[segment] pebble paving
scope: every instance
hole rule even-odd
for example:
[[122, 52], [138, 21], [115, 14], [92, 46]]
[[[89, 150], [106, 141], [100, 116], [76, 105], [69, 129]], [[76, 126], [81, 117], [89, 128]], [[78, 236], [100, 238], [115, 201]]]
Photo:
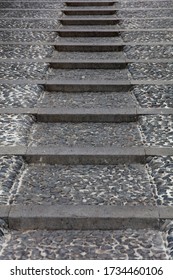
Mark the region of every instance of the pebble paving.
[[12, 197], [13, 204], [49, 204], [78, 205], [78, 204], [97, 205], [156, 205], [156, 192], [154, 188], [152, 188], [145, 166], [138, 164], [124, 165], [96, 166], [90, 165], [86, 166], [82, 165], [73, 166], [61, 165], [38, 165], [32, 165], [26, 166], [25, 170], [17, 182], [18, 190], [16, 194]]
[[[165, 244], [167, 244], [167, 231], [163, 232], [155, 230], [138, 230], [126, 229], [128, 230], [104, 231], [99, 230], [95, 231], [81, 231], [77, 230], [71, 231], [29, 231], [23, 232], [13, 231], [4, 237], [4, 246], [0, 244], [1, 250], [0, 255], [0, 259], [22, 260], [29, 259], [50, 259], [54, 260], [61, 259], [71, 260], [94, 259], [99, 260], [120, 259], [138, 260], [142, 259], [153, 260], [168, 260], [169, 256]], [[5, 246], [7, 242], [9, 246]]]
[[60, 23], [58, 19], [48, 19], [50, 20], [45, 19], [35, 20], [37, 19], [31, 20], [31, 19], [26, 20], [14, 19], [0, 19], [0, 24], [1, 28], [21, 28], [22, 25], [22, 29], [33, 28], [47, 28], [45, 29], [52, 28], [57, 28], [57, 30], [60, 26]]
[[33, 45], [28, 45], [24, 46], [20, 45], [2, 45], [0, 51], [0, 58], [6, 59], [5, 58], [11, 59], [26, 58], [31, 59], [36, 58], [46, 58], [51, 57], [54, 50], [53, 46], [49, 46]]
[[0, 158], [0, 203], [1, 205], [6, 204], [10, 203], [9, 202], [10, 197], [9, 194], [11, 191], [15, 180], [17, 175], [18, 175], [23, 164], [23, 160], [21, 157], [13, 156], [3, 156], [1, 157]]
[[124, 42], [140, 42], [138, 43], [147, 42], [158, 42], [158, 46], [160, 42], [170, 42], [170, 44], [173, 40], [173, 32], [171, 31], [155, 31], [151, 32], [147, 31], [143, 31], [127, 32], [123, 31], [122, 33], [121, 31], [121, 36]]
[[124, 51], [128, 59], [146, 59], [144, 60], [153, 59], [166, 59], [173, 58], [173, 46], [163, 46], [159, 45], [155, 46], [140, 46], [138, 45], [137, 47], [133, 46], [126, 46], [124, 47]]
[[159, 1], [161, 0], [157, 1], [126, 1], [122, 0], [124, 1], [118, 1], [120, 2], [116, 3], [116, 7], [121, 8], [128, 8], [126, 9], [131, 8], [169, 8], [173, 7], [173, 5], [172, 1]]
[[173, 205], [173, 176], [172, 172], [173, 168], [173, 157], [171, 156], [165, 156], [161, 157], [153, 157], [150, 161], [148, 165], [148, 171], [157, 189], [158, 198], [157, 203], [158, 205], [171, 206]]
[[0, 9], [4, 8], [17, 9], [15, 8], [20, 9], [18, 8], [23, 9], [50, 9], [48, 8], [55, 9], [60, 9], [64, 7], [64, 4], [62, 3], [54, 2], [52, 1], [51, 3], [47, 2], [49, 3], [45, 3], [37, 2], [39, 3], [35, 2], [34, 3], [30, 2], [32, 3], [26, 2], [27, 3], [23, 2], [19, 1], [20, 2], [15, 3], [17, 2], [12, 3], [14, 2], [9, 2], [3, 3], [5, 2], [0, 3]]
[[85, 146], [95, 146], [99, 147], [106, 146], [116, 146], [123, 147], [127, 146], [129, 147], [141, 144], [141, 139], [139, 131], [136, 123], [100, 123], [39, 123], [33, 125], [30, 136], [30, 140], [29, 145], [35, 146], [46, 145], [52, 145]]
[[11, 17], [23, 19], [26, 18], [47, 18], [53, 19], [51, 18], [60, 18], [62, 16], [62, 12], [58, 10], [46, 10], [48, 11], [42, 10], [31, 10], [15, 11], [15, 9], [10, 11], [3, 9], [5, 10], [0, 10], [0, 18], [13, 18]]
[[51, 42], [55, 40], [57, 36], [57, 33], [55, 32], [51, 32], [41, 31], [43, 32], [37, 31], [22, 30], [16, 31], [12, 31], [12, 30], [10, 31], [0, 31], [0, 40], [6, 42], [4, 41], [11, 42], [27, 42], [31, 41], [36, 42]]
[[140, 10], [134, 11], [136, 10], [131, 11], [125, 10], [121, 10], [117, 11], [116, 15], [119, 19], [119, 17], [124, 18], [147, 18], [147, 17], [151, 18], [168, 17], [172, 18], [173, 9], [160, 9], [156, 10]]
[[34, 121], [33, 117], [31, 117], [27, 115], [13, 115], [1, 114], [0, 117], [0, 146], [5, 146], [9, 145], [12, 146], [19, 145], [24, 146], [27, 144], [29, 131]]
[[120, 21], [120, 26], [121, 28], [134, 29], [144, 29], [142, 28], [150, 29], [169, 28], [171, 28], [173, 24], [173, 20], [171, 18], [169, 19], [150, 19], [146, 20], [142, 19], [141, 21], [141, 19], [123, 20]]
[[19, 79], [23, 78], [30, 79], [40, 79], [45, 77], [48, 69], [48, 64], [46, 63], [36, 63], [38, 62], [32, 63], [17, 63], [19, 62], [10, 63], [0, 62], [0, 79], [11, 79], [9, 80], [15, 79]]
[[173, 90], [173, 86], [169, 85], [140, 85], [134, 87], [131, 92], [134, 94], [141, 107], [145, 108], [149, 107], [150, 108], [173, 108], [173, 96], [172, 94]]
[[43, 92], [43, 88], [41, 86], [35, 85], [30, 86], [28, 85], [23, 85], [25, 86], [19, 85], [15, 86], [11, 85], [0, 84], [0, 108], [11, 107], [35, 107], [38, 105], [37, 104], [42, 96]]

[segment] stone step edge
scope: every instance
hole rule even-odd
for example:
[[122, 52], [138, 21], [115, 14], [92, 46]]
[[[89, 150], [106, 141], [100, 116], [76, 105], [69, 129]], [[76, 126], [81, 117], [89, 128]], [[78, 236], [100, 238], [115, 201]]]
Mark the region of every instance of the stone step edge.
[[137, 32], [165, 32], [163, 31], [169, 32], [173, 32], [173, 28], [136, 28], [134, 29], [130, 28], [126, 28], [106, 29], [81, 29], [83, 28], [75, 29], [69, 29], [47, 28], [14, 28], [8, 27], [10, 28], [0, 28], [0, 31], [8, 32], [9, 31], [23, 31], [28, 32], [26, 31], [39, 32], [55, 32], [60, 35], [59, 36], [64, 38], [69, 37], [78, 37], [76, 36], [82, 34], [84, 35], [79, 37], [89, 37], [93, 32], [93, 37], [95, 34], [95, 37], [116, 37], [122, 34], [119, 34], [125, 32], [131, 33], [130, 32], [134, 33]]
[[137, 121], [140, 116], [147, 115], [173, 115], [173, 108], [142, 108], [133, 106], [135, 107], [121, 108], [74, 108], [58, 107], [54, 108], [50, 107], [34, 108], [11, 108], [13, 107], [0, 108], [0, 114], [15, 114], [17, 115], [22, 114], [34, 116], [38, 122], [97, 122], [128, 122]]
[[74, 67], [92, 67], [90, 68], [95, 67], [110, 69], [111, 68], [122, 67], [120, 66], [124, 67], [124, 68], [128, 66], [128, 63], [142, 63], [146, 64], [151, 63], [173, 63], [173, 59], [171, 58], [151, 59], [129, 59], [124, 56], [121, 60], [121, 58], [109, 60], [107, 59], [94, 59], [78, 60], [77, 59], [67, 60], [59, 59], [55, 57], [45, 58], [15, 58], [0, 58], [0, 63], [48, 63], [51, 68], [59, 68], [70, 69]]
[[98, 7], [94, 8], [83, 9], [81, 8], [77, 9], [77, 7], [74, 8], [66, 7], [62, 9], [58, 8], [59, 9], [51, 8], [35, 8], [37, 9], [31, 8], [19, 8], [13, 7], [15, 8], [0, 8], [0, 12], [1, 10], [6, 11], [48, 11], [65, 12], [74, 12], [83, 11], [81, 12], [89, 11], [108, 12], [112, 12], [116, 13], [118, 11], [152, 11], [165, 10], [169, 10], [173, 8], [173, 7], [169, 8], [156, 7], [154, 8], [141, 8], [143, 7], [137, 8], [128, 8], [130, 7], [122, 8], [115, 7], [109, 8], [111, 7], [99, 8]]
[[[98, 20], [98, 21], [103, 19], [103, 21], [106, 20], [106, 21], [108, 20], [112, 21], [113, 20], [117, 21], [122, 20], [130, 20], [132, 21], [137, 19], [138, 20], [144, 20], [142, 21], [149, 20], [160, 20], [158, 19], [166, 20], [170, 20], [173, 18], [171, 17], [163, 17], [165, 16], [157, 17], [144, 17], [146, 18], [136, 17], [133, 18], [129, 17], [123, 17], [117, 16], [119, 17], [114, 17], [104, 18], [102, 15], [101, 17], [93, 18], [90, 17], [91, 20]], [[23, 17], [25, 18], [17, 17], [0, 17], [0, 19], [7, 20], [36, 20], [34, 21], [41, 20], [49, 20], [53, 18], [51, 17], [45, 17], [47, 18], [41, 17], [36, 17], [38, 18], [32, 17]], [[62, 20], [78, 20], [78, 18], [77, 16], [74, 18], [75, 17], [65, 16], [62, 17], [58, 16], [53, 19]], [[85, 16], [82, 19], [81, 17], [81, 21], [85, 21], [85, 20], [89, 21], [88, 20]]]
[[68, 6], [110, 6], [115, 4], [119, 2], [115, 1], [100, 1], [94, 0], [96, 1], [65, 1], [64, 3]]
[[0, 156], [22, 156], [29, 163], [35, 163], [58, 164], [68, 165], [71, 164], [75, 165], [82, 164], [90, 164], [101, 165], [108, 164], [141, 163], [145, 164], [147, 156], [173, 156], [173, 147], [166, 147], [152, 146], [148, 147], [144, 146], [122, 147], [95, 147], [89, 146], [79, 147], [57, 146], [37, 146], [33, 147], [23, 146], [12, 146], [8, 145], [6, 146], [0, 146]]
[[107, 43], [83, 43], [65, 42], [48, 42], [44, 41], [40, 42], [31, 41], [25, 42], [21, 41], [0, 41], [0, 45], [14, 45], [29, 46], [33, 45], [40, 46], [46, 45], [47, 46], [52, 46], [59, 51], [66, 51], [65, 47], [66, 48], [68, 48], [68, 51], [74, 51], [74, 49], [81, 48], [82, 51], [85, 47], [89, 52], [89, 48], [95, 48], [104, 49], [99, 51], [105, 51], [106, 47], [108, 49], [107, 50], [115, 48], [116, 51], [123, 51], [123, 48], [127, 46], [159, 46], [171, 46], [173, 45], [173, 41], [169, 42], [162, 41], [160, 42], [123, 42], [121, 39], [120, 41], [112, 43], [113, 42]]
[[82, 230], [121, 230], [129, 228], [136, 229], [141, 229], [148, 228], [161, 230], [165, 220], [169, 220], [173, 219], [173, 207], [145, 206], [107, 206], [77, 205], [75, 206], [71, 205], [33, 205], [22, 205], [0, 206], [0, 218], [4, 219], [8, 224], [10, 230]]
[[82, 89], [87, 91], [94, 88], [96, 90], [110, 90], [108, 89], [114, 90], [119, 89], [120, 91], [125, 90], [129, 90], [132, 86], [143, 85], [172, 85], [173, 83], [173, 79], [171, 80], [131, 80], [133, 79], [125, 80], [105, 80], [106, 81], [98, 80], [62, 80], [52, 79], [48, 80], [40, 79], [6, 79], [2, 78], [1, 80], [0, 78], [0, 84], [17, 85], [36, 85], [36, 84], [44, 86], [46, 90], [51, 91], [56, 91], [56, 89], [66, 90], [71, 89], [75, 89], [75, 91], [81, 87]]

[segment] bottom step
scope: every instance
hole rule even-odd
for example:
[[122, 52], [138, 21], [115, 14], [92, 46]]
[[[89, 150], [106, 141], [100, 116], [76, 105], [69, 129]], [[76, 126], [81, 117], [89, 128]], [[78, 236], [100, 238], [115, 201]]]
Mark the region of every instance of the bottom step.
[[117, 260], [131, 259], [162, 260], [171, 259], [171, 248], [170, 248], [167, 240], [169, 240], [168, 229], [163, 231], [143, 229], [145, 230], [138, 230], [126, 229], [128, 230], [106, 231], [80, 231], [76, 230], [72, 231], [31, 231], [23, 232], [13, 231], [5, 235], [0, 242], [0, 259], [3, 260], [24, 260], [29, 259], [36, 260], [48, 259], [53, 260], [57, 259], [64, 260], [82, 260], [86, 259], [89, 260], [93, 259], [100, 260], [108, 260], [119, 259]]

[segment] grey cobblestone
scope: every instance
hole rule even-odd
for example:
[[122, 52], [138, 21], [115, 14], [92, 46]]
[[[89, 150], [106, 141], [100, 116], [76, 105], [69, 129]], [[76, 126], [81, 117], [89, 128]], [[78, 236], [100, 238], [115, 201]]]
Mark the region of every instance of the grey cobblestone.
[[6, 85], [2, 84], [4, 85], [0, 85], [0, 108], [9, 107], [32, 107], [30, 108], [37, 106], [37, 104], [42, 96], [43, 92], [43, 88], [37, 85], [30, 86], [28, 85], [20, 86], [22, 85], [15, 85], [17, 86], [10, 85]]
[[132, 46], [126, 46], [124, 47], [124, 51], [128, 59], [146, 59], [144, 60], [151, 59], [160, 59], [164, 58], [165, 59], [173, 58], [173, 46], [162, 46], [156, 45], [158, 46], [136, 46], [138, 47]]
[[40, 165], [28, 165], [17, 181], [15, 189], [19, 188], [12, 198], [13, 204], [48, 204], [79, 205], [77, 204], [98, 205], [156, 205], [156, 200], [155, 189], [151, 186], [145, 166], [140, 164], [122, 165], [99, 166], [87, 165], [68, 166], [54, 165]]
[[46, 58], [51, 57], [54, 49], [52, 46], [30, 45], [23, 46], [21, 45], [2, 45], [0, 51], [0, 58], [4, 58], [2, 59], [9, 58], [15, 59], [20, 58]]
[[172, 93], [173, 91], [173, 87], [170, 85], [146, 85], [140, 86], [142, 85], [138, 86], [135, 86], [132, 90], [131, 92], [134, 94], [141, 107], [146, 108], [146, 107], [153, 108], [151, 107], [157, 108], [161, 107], [162, 108], [173, 108], [173, 97]]
[[173, 7], [173, 5], [172, 1], [119, 1], [116, 5], [116, 7], [123, 8], [128, 8], [126, 9], [131, 8], [169, 8]]
[[0, 2], [0, 8], [6, 8], [13, 9], [11, 8], [30, 9], [50, 9], [48, 8], [56, 9], [60, 9], [64, 7], [64, 5], [63, 3], [59, 3], [59, 1], [55, 2], [52, 1], [51, 3], [47, 2], [42, 3], [40, 2], [30, 2], [32, 3], [26, 2], [20, 2], [22, 1], [16, 2], [9, 2], [7, 1], [6, 3], [2, 2], [1, 4]]
[[8, 157], [10, 156], [2, 156], [4, 157], [0, 157], [0, 203], [1, 205], [6, 204], [8, 204], [10, 199], [10, 193], [15, 180], [17, 175], [18, 175], [23, 164], [23, 161], [21, 157], [14, 156]]
[[172, 42], [173, 40], [173, 32], [171, 31], [155, 31], [153, 32], [141, 31], [127, 32], [123, 31], [122, 33], [121, 31], [121, 36], [124, 42], [140, 42], [138, 43], [147, 42], [158, 42], [158, 46], [160, 42]]
[[15, 8], [14, 11], [1, 10], [0, 13], [0, 18], [13, 18], [11, 17], [23, 19], [26, 18], [52, 18], [60, 18], [62, 16], [62, 12], [59, 10], [52, 10], [42, 11], [38, 9], [36, 12], [36, 10], [34, 11], [25, 10], [21, 11], [15, 11]]
[[0, 145], [26, 145], [28, 138], [28, 134], [32, 124], [33, 124], [33, 118], [27, 115], [13, 115], [1, 114], [0, 121]]
[[141, 19], [143, 20], [139, 19], [135, 18], [137, 19], [125, 20], [121, 20], [119, 26], [120, 24], [120, 28], [135, 29], [141, 28], [152, 29], [152, 28], [155, 29], [164, 28], [166, 29], [171, 28], [172, 24], [173, 26], [173, 21], [170, 17], [170, 19]]
[[36, 19], [33, 20], [29, 19], [31, 20], [22, 19], [24, 20], [16, 19], [0, 19], [0, 24], [1, 28], [22, 28], [20, 29], [29, 28], [44, 28], [48, 29], [48, 28], [52, 29], [53, 28], [57, 28], [57, 30], [60, 26], [60, 23], [58, 19], [44, 19], [40, 20]]
[[126, 229], [128, 230], [108, 231], [33, 231], [21, 232], [13, 231], [5, 237], [6, 246], [2, 249], [0, 259], [9, 259], [13, 260], [26, 259], [62, 259], [60, 260], [67, 259], [95, 259], [99, 260], [108, 259], [133, 259], [162, 260], [170, 259], [165, 246], [166, 240], [166, 234], [158, 231], [148, 230], [138, 230]]
[[122, 124], [114, 123], [60, 123], [40, 123], [33, 125], [30, 136], [30, 145], [34, 146], [45, 145], [52, 145], [85, 146], [112, 146], [117, 145], [120, 147], [140, 145], [141, 144], [141, 140], [138, 129], [136, 123], [120, 123]]
[[160, 9], [156, 10], [141, 10], [133, 11], [127, 10], [125, 11], [121, 10], [117, 11], [116, 15], [117, 17], [126, 18], [145, 18], [150, 17], [148, 18], [165, 17], [172, 17], [173, 9]]
[[22, 30], [16, 31], [12, 31], [8, 30], [10, 31], [0, 31], [0, 40], [6, 42], [4, 41], [11, 42], [27, 42], [31, 41], [36, 42], [51, 42], [55, 40], [57, 36], [56, 32], [51, 32], [41, 31], [43, 32], [37, 31]]

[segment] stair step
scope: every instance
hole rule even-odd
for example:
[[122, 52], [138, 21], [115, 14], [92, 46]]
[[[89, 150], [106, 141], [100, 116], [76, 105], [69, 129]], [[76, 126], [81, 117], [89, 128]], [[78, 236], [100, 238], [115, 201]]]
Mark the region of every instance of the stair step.
[[[6, 260], [26, 260], [30, 259], [35, 260], [78, 260], [78, 265], [82, 267], [83, 263], [79, 260], [105, 260], [105, 264], [109, 260], [153, 260], [166, 260], [170, 259], [166, 245], [166, 232], [156, 229], [122, 229], [120, 230], [88, 230], [84, 231], [76, 230], [64, 230], [54, 231], [50, 230], [48, 231], [44, 230], [30, 231], [11, 231], [7, 236], [7, 238], [4, 237], [6, 244], [0, 258]], [[90, 274], [95, 272], [94, 262], [92, 267], [90, 263]], [[48, 221], [47, 224], [52, 223]]]
[[119, 36], [119, 31], [112, 30], [106, 29], [108, 30], [88, 30], [84, 29], [74, 30], [68, 30], [62, 29], [57, 32], [60, 37], [115, 37]]
[[105, 52], [112, 51], [116, 51], [118, 52], [123, 51], [123, 46], [122, 42], [118, 42], [112, 43], [113, 42], [108, 43], [104, 42], [105, 43], [101, 42], [94, 43], [90, 42], [86, 43], [87, 42], [82, 43], [66, 42], [59, 42], [55, 44], [54, 45], [56, 50], [65, 52], [66, 51], [72, 51], [70, 52], [77, 51], [84, 51], [88, 52], [89, 51], [97, 52], [102, 52], [107, 51]]
[[68, 17], [64, 17], [60, 19], [61, 24], [64, 25], [106, 25], [104, 26], [111, 25], [115, 25], [119, 24], [120, 20], [121, 19], [111, 18], [88, 18], [78, 18], [74, 19], [73, 17], [71, 18], [70, 19], [68, 15]]
[[117, 11], [113, 9], [107, 8], [108, 9], [103, 9], [99, 8], [101, 9], [68, 9], [60, 10], [66, 15], [76, 15], [74, 16], [81, 15], [112, 15], [116, 14]]
[[65, 1], [65, 4], [68, 6], [74, 7], [85, 6], [83, 7], [88, 6], [111, 6], [115, 4], [115, 1]]
[[83, 52], [85, 51], [78, 52], [80, 51], [72, 52], [62, 52], [64, 51], [59, 52], [55, 50], [53, 54], [52, 55], [52, 62], [53, 60], [55, 61], [59, 60], [60, 61], [64, 60], [65, 61], [71, 62], [75, 60], [79, 62], [80, 61], [86, 61], [86, 60], [90, 62], [93, 61], [100, 61], [104, 62], [105, 61], [109, 61], [110, 63], [110, 60], [115, 62], [118, 60], [122, 62], [123, 61], [125, 62], [126, 58], [127, 59], [124, 53], [125, 52]]

